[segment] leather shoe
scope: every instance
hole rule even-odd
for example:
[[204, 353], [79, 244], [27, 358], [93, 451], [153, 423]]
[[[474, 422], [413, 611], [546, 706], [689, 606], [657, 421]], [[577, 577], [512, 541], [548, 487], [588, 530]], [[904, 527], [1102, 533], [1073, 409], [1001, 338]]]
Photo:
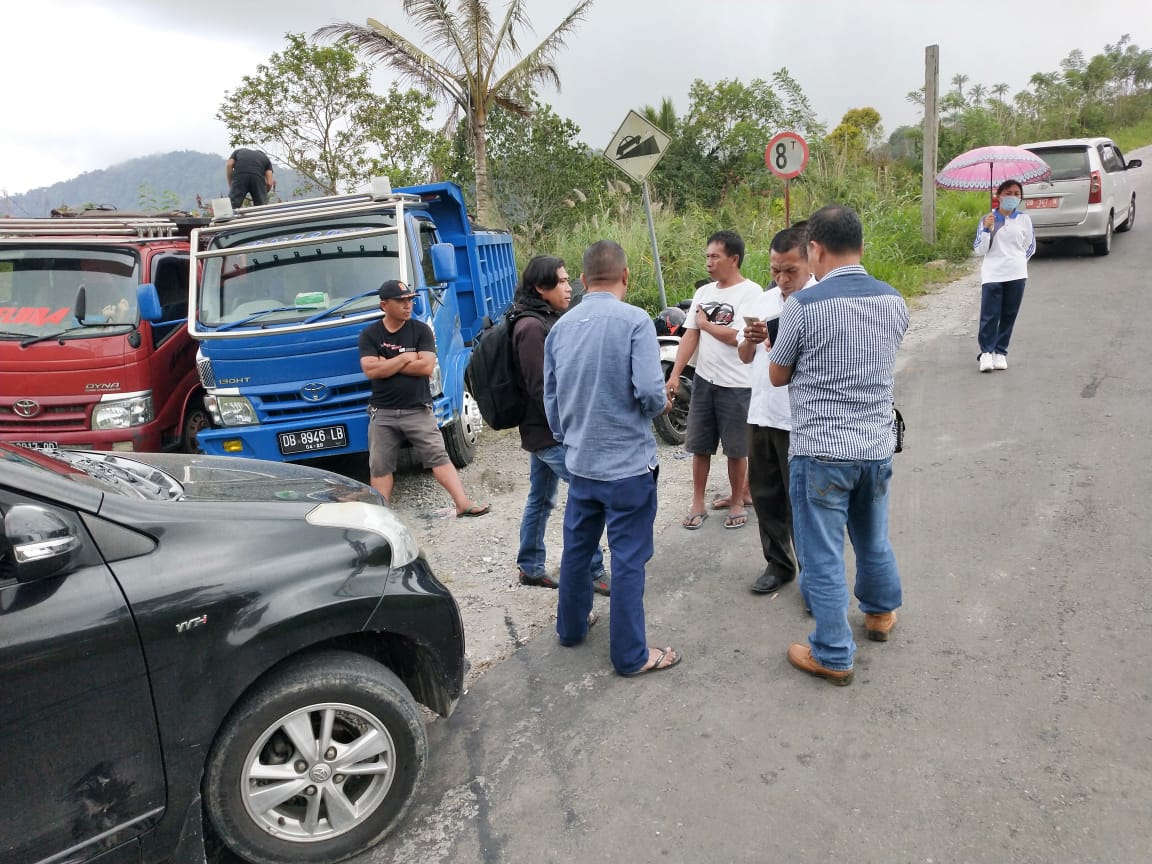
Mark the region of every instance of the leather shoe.
[[872, 614], [865, 614], [865, 625], [866, 635], [869, 640], [883, 642], [889, 640], [889, 636], [896, 624], [896, 612], [892, 612]]
[[819, 664], [813, 657], [809, 646], [801, 643], [792, 643], [789, 647], [787, 654], [788, 660], [794, 667], [811, 675], [823, 678], [838, 686], [846, 686], [852, 682], [854, 675], [854, 669], [840, 670], [833, 670]]
[[768, 566], [764, 571], [751, 586], [752, 593], [765, 594], [772, 593], [778, 590], [784, 585], [794, 580], [795, 574], [782, 575], [778, 570]]

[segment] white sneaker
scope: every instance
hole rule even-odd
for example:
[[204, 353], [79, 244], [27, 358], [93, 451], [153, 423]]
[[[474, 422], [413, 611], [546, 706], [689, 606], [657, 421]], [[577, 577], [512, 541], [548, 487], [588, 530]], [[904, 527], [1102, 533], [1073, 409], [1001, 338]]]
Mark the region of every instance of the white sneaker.
[[993, 368], [996, 370], [1006, 370], [1008, 367], [1006, 356], [1001, 354], [993, 354]]
[[979, 371], [983, 373], [993, 371], [994, 367], [994, 356], [990, 353], [981, 353], [979, 356]]

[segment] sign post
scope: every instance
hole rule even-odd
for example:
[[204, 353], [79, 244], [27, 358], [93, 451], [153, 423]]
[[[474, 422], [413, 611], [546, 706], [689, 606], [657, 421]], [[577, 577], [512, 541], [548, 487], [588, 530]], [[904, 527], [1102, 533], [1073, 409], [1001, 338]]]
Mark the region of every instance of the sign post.
[[604, 156], [632, 179], [641, 184], [644, 208], [647, 217], [658, 291], [661, 308], [666, 307], [667, 303], [648, 188], [646, 179], [667, 149], [671, 139], [667, 134], [635, 111], [630, 111], [604, 151]]
[[790, 181], [801, 174], [807, 164], [809, 157], [809, 148], [805, 139], [796, 132], [781, 132], [774, 136], [767, 145], [765, 152], [765, 164], [771, 172], [785, 181], [785, 205], [786, 227], [791, 227], [790, 198]]

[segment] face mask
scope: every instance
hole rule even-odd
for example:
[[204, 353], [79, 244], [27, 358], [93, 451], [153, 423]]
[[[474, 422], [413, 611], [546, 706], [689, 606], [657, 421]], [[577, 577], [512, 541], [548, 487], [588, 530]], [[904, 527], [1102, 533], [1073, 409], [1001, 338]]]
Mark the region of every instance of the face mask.
[[1021, 205], [1021, 198], [1014, 196], [1005, 196], [1000, 198], [1000, 209], [1010, 212], [1014, 211]]

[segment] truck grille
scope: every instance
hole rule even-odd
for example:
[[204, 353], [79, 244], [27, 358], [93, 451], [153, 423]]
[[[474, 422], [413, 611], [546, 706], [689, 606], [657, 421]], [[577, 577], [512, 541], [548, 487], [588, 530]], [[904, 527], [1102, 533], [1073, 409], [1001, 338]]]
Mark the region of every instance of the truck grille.
[[263, 422], [319, 416], [337, 411], [346, 411], [351, 408], [362, 408], [366, 410], [371, 394], [371, 381], [365, 380], [332, 387], [325, 398], [317, 403], [303, 400], [299, 390], [277, 393], [252, 394], [251, 398], [260, 417]]
[[87, 404], [64, 404], [42, 405], [36, 416], [29, 418], [22, 417], [16, 413], [12, 404], [0, 405], [0, 432], [33, 435], [40, 433], [80, 431], [88, 430]]

